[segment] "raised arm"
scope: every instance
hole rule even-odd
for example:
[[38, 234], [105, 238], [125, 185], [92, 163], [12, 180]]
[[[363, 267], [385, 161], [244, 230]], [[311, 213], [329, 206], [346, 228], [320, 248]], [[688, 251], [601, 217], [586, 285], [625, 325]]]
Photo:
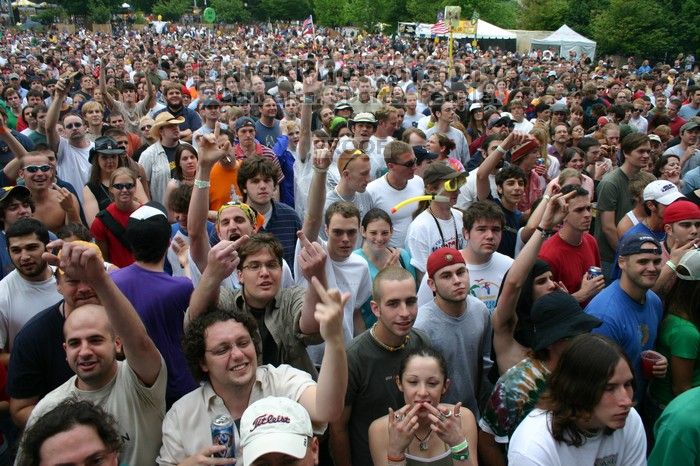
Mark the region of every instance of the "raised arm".
[[15, 180], [18, 176], [21, 165], [21, 160], [27, 153], [26, 149], [23, 146], [12, 133], [9, 127], [7, 127], [6, 122], [0, 114], [0, 140], [6, 144], [14, 157], [3, 169], [4, 174], [8, 180]]
[[143, 323], [133, 306], [117, 287], [105, 270], [104, 263], [95, 249], [82, 244], [70, 243], [64, 243], [59, 258], [49, 253], [44, 253], [46, 260], [61, 267], [72, 278], [87, 282], [95, 291], [105, 309], [111, 324], [115, 332], [122, 340], [124, 353], [130, 366], [144, 385], [149, 386], [154, 384], [160, 372], [163, 368], [161, 364], [161, 356], [155, 345], [149, 336]]
[[108, 108], [111, 110], [115, 109], [116, 102], [107, 90], [106, 81], [106, 77], [103, 66], [100, 66], [99, 77], [99, 87], [103, 100]]
[[308, 239], [312, 242], [316, 241], [323, 222], [324, 209], [326, 197], [326, 178], [327, 172], [332, 160], [332, 155], [329, 150], [324, 148], [315, 150], [313, 158], [313, 168], [314, 172], [310, 183], [308, 197], [308, 202], [302, 230]]
[[314, 319], [318, 322], [321, 335], [325, 342], [325, 350], [319, 374], [318, 384], [314, 387], [307, 388], [300, 397], [299, 401], [308, 411], [312, 420], [319, 422], [329, 422], [338, 420], [343, 412], [344, 406], [344, 400], [348, 382], [348, 369], [343, 332], [343, 321], [344, 307], [350, 296], [349, 293], [342, 293], [338, 289], [328, 290], [314, 277], [309, 284], [320, 298], [315, 307]]
[[210, 174], [213, 167], [219, 159], [226, 155], [225, 147], [219, 148], [217, 141], [221, 127], [217, 121], [213, 135], [197, 135], [198, 153], [198, 163], [195, 181], [189, 206], [187, 219], [188, 227], [188, 235], [190, 239], [190, 254], [198, 270], [203, 273], [207, 265], [207, 258], [210, 248], [206, 225], [209, 209], [209, 192]]
[[300, 137], [297, 149], [297, 154], [301, 162], [307, 162], [307, 157], [311, 147], [311, 139], [312, 107], [321, 85], [317, 80], [315, 74], [311, 74], [303, 79], [303, 88], [304, 100], [302, 103]]
[[[516, 307], [522, 288], [535, 263], [544, 239], [543, 234], [534, 234], [514, 261], [504, 281], [502, 290], [492, 317], [492, 323], [494, 331], [494, 339], [505, 334], [511, 339], [517, 322]], [[538, 228], [547, 231], [552, 231], [553, 227], [561, 222], [566, 215], [568, 201], [576, 192], [572, 192], [564, 196], [557, 194], [553, 195], [547, 204], [544, 214]]]
[[147, 94], [145, 98], [139, 103], [143, 102], [144, 106], [144, 113], [147, 113], [150, 109], [154, 107], [156, 102], [156, 93], [153, 84], [148, 75], [146, 75], [146, 86]]
[[57, 153], [59, 148], [60, 138], [57, 130], [57, 126], [60, 114], [60, 109], [68, 91], [68, 86], [64, 80], [59, 79], [56, 84], [54, 95], [46, 116], [45, 126], [48, 144], [51, 150]]
[[502, 160], [505, 154], [512, 148], [528, 139], [529, 135], [519, 132], [511, 132], [506, 139], [501, 142], [496, 150], [491, 154], [485, 157], [483, 161], [477, 170], [476, 176], [477, 196], [477, 200], [488, 200], [491, 190], [489, 176], [495, 169]]

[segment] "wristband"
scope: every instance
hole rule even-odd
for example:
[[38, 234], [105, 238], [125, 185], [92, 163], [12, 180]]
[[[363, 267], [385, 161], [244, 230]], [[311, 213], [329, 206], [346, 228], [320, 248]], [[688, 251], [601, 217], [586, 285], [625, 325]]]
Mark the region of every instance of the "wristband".
[[466, 449], [468, 449], [469, 445], [468, 440], [465, 438], [462, 442], [456, 445], [450, 447], [452, 453], [459, 453]]
[[467, 448], [464, 452], [456, 453], [452, 453], [451, 456], [452, 459], [458, 461], [466, 461], [468, 460], [470, 455], [469, 453], [469, 449]]
[[397, 463], [405, 462], [406, 458], [404, 454], [399, 455], [401, 456], [395, 456], [387, 455], [387, 460], [388, 462]]
[[547, 194], [546, 194], [544, 195], [543, 196], [543, 200], [548, 201], [551, 199], [551, 196]]
[[315, 96], [311, 95], [305, 95], [304, 98], [304, 103], [307, 104], [313, 104], [315, 101]]
[[210, 181], [195, 179], [193, 184], [195, 188], [204, 189], [206, 189], [210, 187]]
[[507, 150], [505, 149], [499, 144], [496, 148], [496, 151], [504, 155], [507, 153]]
[[669, 268], [675, 272], [676, 270], [676, 265], [670, 260], [669, 259], [666, 263], [666, 264]]
[[546, 230], [541, 227], [541, 226], [537, 226], [539, 227], [536, 227], [536, 230], [540, 232], [543, 239], [546, 239], [552, 236], [554, 232], [551, 230]]
[[313, 171], [317, 173], [326, 173], [328, 170], [328, 168], [321, 168], [314, 166], [313, 167]]

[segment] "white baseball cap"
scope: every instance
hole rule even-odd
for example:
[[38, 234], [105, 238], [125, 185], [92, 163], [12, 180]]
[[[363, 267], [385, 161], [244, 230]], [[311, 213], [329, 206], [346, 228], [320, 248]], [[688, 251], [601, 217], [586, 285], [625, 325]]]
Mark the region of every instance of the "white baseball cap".
[[312, 424], [308, 413], [304, 407], [295, 401], [285, 397], [267, 397], [250, 404], [241, 417], [240, 428], [243, 466], [249, 466], [258, 458], [269, 453], [283, 453], [301, 460], [306, 454], [308, 445], [313, 435]]
[[668, 205], [680, 198], [684, 197], [678, 190], [675, 184], [669, 181], [663, 180], [655, 180], [648, 184], [643, 191], [643, 201], [655, 201], [663, 205]]

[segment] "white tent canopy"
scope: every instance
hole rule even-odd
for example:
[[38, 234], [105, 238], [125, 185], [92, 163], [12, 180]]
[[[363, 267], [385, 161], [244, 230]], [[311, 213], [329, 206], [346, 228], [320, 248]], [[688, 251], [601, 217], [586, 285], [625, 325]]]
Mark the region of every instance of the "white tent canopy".
[[[480, 19], [478, 19], [476, 35], [480, 39], [517, 39], [517, 35], [497, 26]], [[424, 23], [415, 25], [415, 35], [418, 37], [430, 37], [433, 35], [431, 31], [432, 24]], [[453, 36], [456, 39], [461, 39], [469, 37], [474, 37], [470, 34], [458, 33], [454, 33]], [[450, 34], [438, 34], [439, 37], [448, 37]], [[411, 23], [401, 23], [404, 24], [413, 24]]]
[[568, 57], [569, 51], [575, 51], [578, 58], [585, 52], [591, 59], [595, 58], [596, 42], [585, 37], [575, 31], [566, 25], [564, 25], [544, 39], [533, 39], [530, 46], [534, 49], [541, 49], [558, 48], [558, 56]]

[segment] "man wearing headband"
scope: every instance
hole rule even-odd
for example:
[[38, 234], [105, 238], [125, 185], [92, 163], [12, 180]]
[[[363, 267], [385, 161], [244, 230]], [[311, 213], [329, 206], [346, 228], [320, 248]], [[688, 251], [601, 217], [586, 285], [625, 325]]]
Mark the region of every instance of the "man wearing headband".
[[653, 290], [661, 296], [665, 296], [674, 284], [676, 280], [675, 268], [685, 253], [700, 246], [700, 207], [688, 200], [680, 199], [666, 207], [663, 213], [663, 221], [666, 237], [662, 243], [663, 253], [665, 261], [656, 284]]
[[[652, 236], [641, 233], [624, 236], [620, 242], [618, 264], [621, 270], [621, 277], [614, 281], [590, 301], [585, 311], [603, 321], [603, 325], [593, 331], [611, 338], [623, 348], [634, 367], [637, 386], [635, 390], [635, 399], [641, 402], [646, 392], [646, 379], [642, 376], [641, 365], [641, 353], [654, 348], [658, 330], [663, 314], [662, 300], [650, 289], [655, 285], [662, 266], [662, 257], [661, 244]], [[654, 377], [664, 378], [666, 374], [667, 362], [665, 358], [654, 365]]]

